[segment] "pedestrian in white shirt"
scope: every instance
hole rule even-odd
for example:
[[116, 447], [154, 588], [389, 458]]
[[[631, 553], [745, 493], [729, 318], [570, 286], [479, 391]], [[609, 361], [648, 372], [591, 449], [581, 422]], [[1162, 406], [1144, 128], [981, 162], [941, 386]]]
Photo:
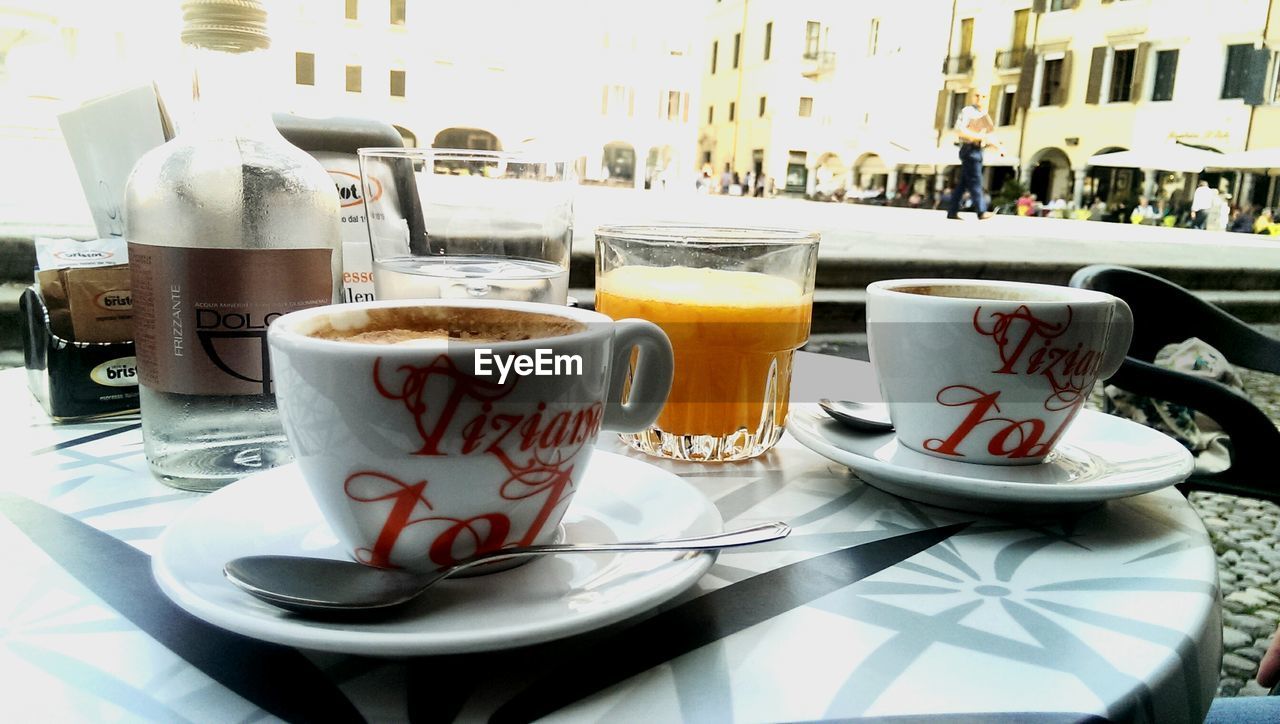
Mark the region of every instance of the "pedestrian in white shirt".
[[1210, 188], [1207, 181], [1201, 180], [1193, 196], [1191, 211], [1193, 228], [1205, 229], [1207, 224], [1210, 210], [1216, 205], [1217, 197], [1216, 191]]

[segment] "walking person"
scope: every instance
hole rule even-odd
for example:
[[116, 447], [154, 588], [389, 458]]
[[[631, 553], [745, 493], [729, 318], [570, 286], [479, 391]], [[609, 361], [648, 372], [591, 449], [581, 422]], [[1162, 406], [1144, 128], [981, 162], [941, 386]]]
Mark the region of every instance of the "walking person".
[[1192, 223], [1193, 228], [1202, 230], [1206, 228], [1210, 211], [1215, 205], [1218, 196], [1209, 186], [1207, 181], [1201, 179], [1193, 196], [1191, 209]]
[[995, 128], [994, 123], [987, 111], [987, 94], [980, 90], [974, 90], [972, 94], [973, 101], [959, 112], [955, 126], [959, 139], [959, 157], [961, 170], [959, 187], [953, 192], [948, 210], [947, 219], [957, 219], [964, 194], [968, 192], [979, 220], [989, 218], [993, 215], [987, 210], [986, 199], [983, 189], [983, 149], [988, 146], [995, 148], [1002, 157], [1005, 150], [992, 138]]

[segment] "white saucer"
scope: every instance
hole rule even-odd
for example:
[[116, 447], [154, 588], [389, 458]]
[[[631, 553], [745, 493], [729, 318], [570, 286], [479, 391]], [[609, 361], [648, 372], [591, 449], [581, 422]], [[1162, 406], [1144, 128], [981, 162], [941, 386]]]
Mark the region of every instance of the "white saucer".
[[[235, 589], [223, 576], [222, 567], [229, 559], [250, 554], [285, 554], [346, 558], [337, 540], [323, 520], [295, 465], [287, 465], [248, 477], [198, 501], [167, 528], [153, 559], [153, 573], [162, 590], [184, 610], [212, 624], [258, 639], [309, 649], [379, 656], [423, 655], [493, 650], [537, 643], [611, 624], [666, 601], [695, 583], [715, 561], [714, 553], [560, 554], [539, 558], [517, 568], [484, 576], [442, 582], [393, 616], [366, 622], [315, 622], [288, 614]], [[676, 476], [643, 462], [597, 450], [562, 524], [568, 542], [636, 541], [709, 534], [723, 530], [720, 514], [704, 495]]]
[[1083, 409], [1044, 463], [1020, 466], [981, 465], [937, 458], [901, 446], [893, 432], [874, 434], [856, 432], [828, 417], [816, 404], [793, 405], [786, 428], [800, 443], [823, 456], [850, 467], [864, 481], [891, 494], [929, 504], [976, 512], [1063, 510], [1088, 507], [1106, 500], [1138, 495], [1181, 482], [1193, 471], [1194, 459], [1180, 443], [1159, 432], [1126, 419]]

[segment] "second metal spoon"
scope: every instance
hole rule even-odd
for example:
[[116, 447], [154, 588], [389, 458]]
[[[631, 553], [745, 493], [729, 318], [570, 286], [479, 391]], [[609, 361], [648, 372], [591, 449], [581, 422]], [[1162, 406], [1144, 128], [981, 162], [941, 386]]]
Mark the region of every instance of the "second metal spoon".
[[504, 559], [559, 553], [572, 553], [710, 550], [764, 542], [788, 536], [791, 529], [785, 522], [774, 522], [717, 534], [659, 541], [588, 544], [549, 544], [506, 549], [480, 554], [447, 568], [430, 573], [375, 568], [351, 561], [305, 557], [268, 555], [240, 557], [224, 565], [224, 573], [231, 583], [250, 594], [277, 607], [303, 614], [331, 616], [337, 614], [376, 611], [400, 605], [418, 596], [438, 581], [479, 564]]
[[893, 431], [894, 427], [890, 419], [887, 404], [879, 402], [858, 402], [821, 399], [818, 404], [828, 415], [849, 427], [862, 432], [879, 433]]

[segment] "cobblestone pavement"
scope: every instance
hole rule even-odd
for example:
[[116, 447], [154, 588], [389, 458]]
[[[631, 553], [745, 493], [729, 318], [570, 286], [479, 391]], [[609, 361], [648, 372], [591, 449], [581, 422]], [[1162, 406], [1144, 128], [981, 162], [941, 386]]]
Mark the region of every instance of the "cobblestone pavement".
[[[1224, 632], [1224, 654], [1219, 691], [1221, 696], [1260, 695], [1268, 693], [1253, 680], [1260, 660], [1280, 622], [1280, 506], [1265, 501], [1196, 491], [1189, 500], [1206, 525], [1218, 557], [1220, 582], [1223, 598]], [[1246, 394], [1274, 421], [1280, 424], [1280, 376], [1240, 369]], [[1280, 325], [1261, 325], [1260, 329], [1274, 337], [1280, 337]]]
[[[1260, 695], [1268, 693], [1253, 680], [1260, 660], [1280, 622], [1280, 507], [1270, 502], [1213, 493], [1197, 492], [1190, 495], [1190, 501], [1208, 529], [1219, 563], [1219, 575], [1223, 598], [1224, 631], [1223, 636], [1224, 653], [1219, 690], [1221, 696]], [[1280, 376], [1241, 369], [1246, 393], [1274, 420], [1280, 421]]]

